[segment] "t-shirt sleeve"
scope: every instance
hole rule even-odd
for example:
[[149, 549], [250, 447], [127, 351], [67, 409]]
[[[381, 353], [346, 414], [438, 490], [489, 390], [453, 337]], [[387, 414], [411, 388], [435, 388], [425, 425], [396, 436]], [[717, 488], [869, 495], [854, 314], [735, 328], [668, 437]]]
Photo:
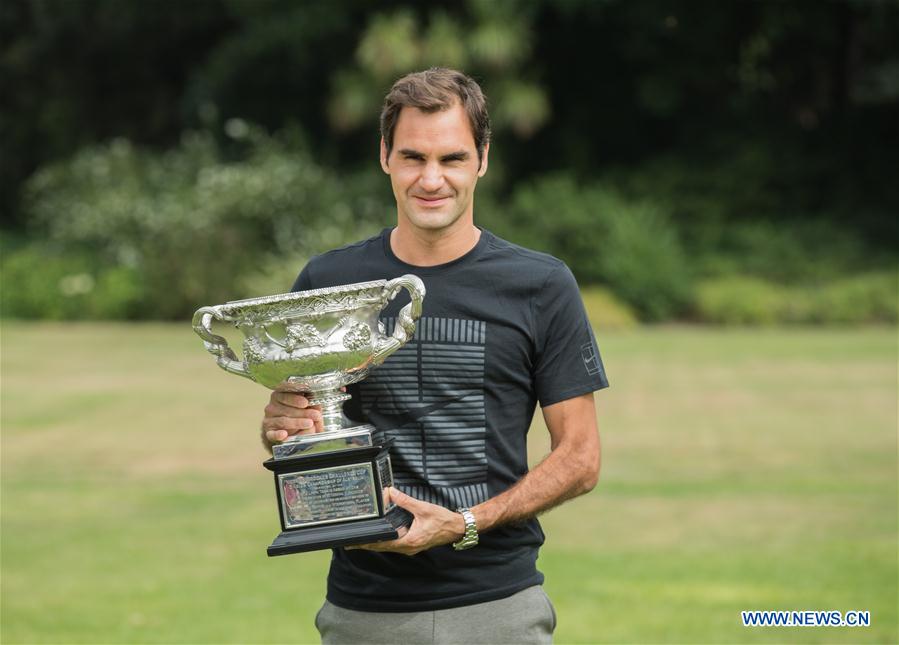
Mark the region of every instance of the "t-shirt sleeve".
[[295, 281], [290, 291], [293, 292], [308, 290], [313, 288], [308, 263], [301, 271]]
[[583, 304], [575, 278], [566, 265], [560, 264], [547, 278], [534, 300], [534, 314], [536, 330], [536, 357], [534, 371], [536, 393], [541, 406], [545, 407], [561, 401], [604, 388], [609, 385], [596, 341]]

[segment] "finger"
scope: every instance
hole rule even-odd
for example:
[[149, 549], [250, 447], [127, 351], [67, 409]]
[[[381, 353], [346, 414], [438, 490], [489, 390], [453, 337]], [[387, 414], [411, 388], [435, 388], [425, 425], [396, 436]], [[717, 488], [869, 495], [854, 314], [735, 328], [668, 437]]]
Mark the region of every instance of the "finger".
[[282, 405], [294, 408], [303, 409], [309, 407], [309, 401], [307, 397], [302, 394], [294, 392], [274, 391], [271, 398], [273, 402], [279, 403]]
[[389, 495], [391, 501], [395, 503], [399, 506], [415, 514], [416, 509], [420, 512], [425, 509], [425, 503], [404, 493], [398, 489], [391, 487]]
[[288, 438], [289, 434], [286, 430], [268, 430], [265, 434], [268, 441], [273, 444], [283, 441]]
[[315, 420], [321, 420], [322, 416], [321, 410], [315, 407], [303, 408], [288, 406], [275, 402], [271, 402], [264, 408], [264, 416], [267, 418], [288, 417], [299, 418], [309, 418]]
[[398, 529], [398, 537], [394, 539], [384, 540], [377, 542], [343, 547], [346, 549], [363, 549], [377, 551], [395, 551], [406, 546], [405, 536], [409, 531], [408, 527], [402, 526]]
[[282, 416], [276, 416], [272, 417], [263, 417], [262, 426], [267, 430], [299, 430], [314, 428], [314, 420], [308, 417]]
[[342, 547], [346, 550], [377, 550], [378, 543], [367, 543], [365, 544], [361, 544]]
[[316, 433], [315, 422], [310, 419], [292, 419], [298, 426], [292, 429], [288, 429], [288, 431], [291, 436], [296, 435], [312, 434]]
[[263, 420], [263, 427], [267, 430], [285, 430], [291, 435], [299, 433], [310, 433], [315, 431], [315, 421], [309, 418], [285, 417], [268, 417]]
[[343, 548], [351, 550], [357, 549], [380, 552], [402, 552], [405, 546], [400, 539], [364, 544]]
[[289, 439], [291, 436], [315, 434], [317, 432], [313, 427], [308, 429], [293, 429], [287, 430], [283, 429], [267, 430], [265, 431], [265, 435], [269, 442], [273, 444], [283, 442]]

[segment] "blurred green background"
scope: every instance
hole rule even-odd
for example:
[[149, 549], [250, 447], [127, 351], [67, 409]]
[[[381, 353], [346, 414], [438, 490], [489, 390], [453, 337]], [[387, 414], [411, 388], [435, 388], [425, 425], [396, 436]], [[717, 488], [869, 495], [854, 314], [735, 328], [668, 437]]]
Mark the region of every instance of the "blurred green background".
[[[327, 558], [324, 554], [265, 559], [263, 549], [275, 532], [275, 508], [256, 433], [266, 393], [219, 372], [186, 324], [197, 306], [286, 290], [311, 255], [374, 233], [396, 219], [389, 184], [377, 164], [379, 103], [393, 79], [429, 65], [457, 66], [476, 76], [489, 97], [494, 130], [490, 170], [477, 191], [476, 219], [502, 237], [564, 258], [578, 278], [614, 387], [598, 397], [606, 460], [598, 490], [545, 516], [548, 540], [540, 562], [560, 614], [558, 642], [897, 642], [897, 334], [899, 275], [899, 2], [716, 2], [697, 0], [468, 0], [464, 2], [236, 0], [9, 0], [0, 4], [0, 301], [2, 360], [2, 642], [274, 642], [315, 640], [311, 619], [322, 599]], [[871, 609], [869, 629], [743, 629], [739, 609]], [[549, 450], [539, 413], [531, 433], [533, 461]]]
[[0, 6], [0, 80], [8, 90], [0, 124], [3, 316], [61, 319], [185, 319], [202, 303], [286, 290], [307, 257], [372, 233], [395, 219], [391, 191], [376, 161], [380, 100], [397, 76], [435, 64], [461, 67], [480, 80], [489, 98], [495, 134], [490, 171], [478, 189], [477, 220], [501, 236], [566, 259], [582, 285], [602, 288], [605, 300], [643, 321], [686, 320], [730, 324], [895, 322], [899, 225], [899, 2], [717, 2], [694, 0], [469, 0], [465, 2], [238, 0], [123, 2], [112, 0], [12, 0]]

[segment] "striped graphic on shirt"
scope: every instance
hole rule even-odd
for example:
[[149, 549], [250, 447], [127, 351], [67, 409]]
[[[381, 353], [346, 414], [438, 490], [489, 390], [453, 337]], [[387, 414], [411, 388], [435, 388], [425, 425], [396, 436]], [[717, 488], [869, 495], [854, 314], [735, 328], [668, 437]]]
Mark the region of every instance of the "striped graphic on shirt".
[[[486, 425], [483, 386], [484, 378], [486, 325], [483, 321], [443, 318], [422, 318], [417, 323], [414, 338], [373, 371], [359, 385], [362, 410], [377, 429], [376, 440], [394, 439], [391, 451], [394, 479], [398, 488], [417, 498], [451, 508], [474, 505], [487, 499]], [[388, 334], [393, 332], [395, 318], [383, 320]]]

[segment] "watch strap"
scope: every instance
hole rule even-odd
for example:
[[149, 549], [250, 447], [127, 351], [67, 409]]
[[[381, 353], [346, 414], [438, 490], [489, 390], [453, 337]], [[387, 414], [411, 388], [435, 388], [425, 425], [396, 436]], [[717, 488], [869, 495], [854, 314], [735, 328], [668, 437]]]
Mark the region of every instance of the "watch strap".
[[461, 539], [451, 545], [456, 550], [464, 550], [472, 547], [478, 544], [479, 537], [475, 517], [469, 508], [465, 507], [461, 507], [456, 511], [462, 515], [465, 522], [465, 531]]

